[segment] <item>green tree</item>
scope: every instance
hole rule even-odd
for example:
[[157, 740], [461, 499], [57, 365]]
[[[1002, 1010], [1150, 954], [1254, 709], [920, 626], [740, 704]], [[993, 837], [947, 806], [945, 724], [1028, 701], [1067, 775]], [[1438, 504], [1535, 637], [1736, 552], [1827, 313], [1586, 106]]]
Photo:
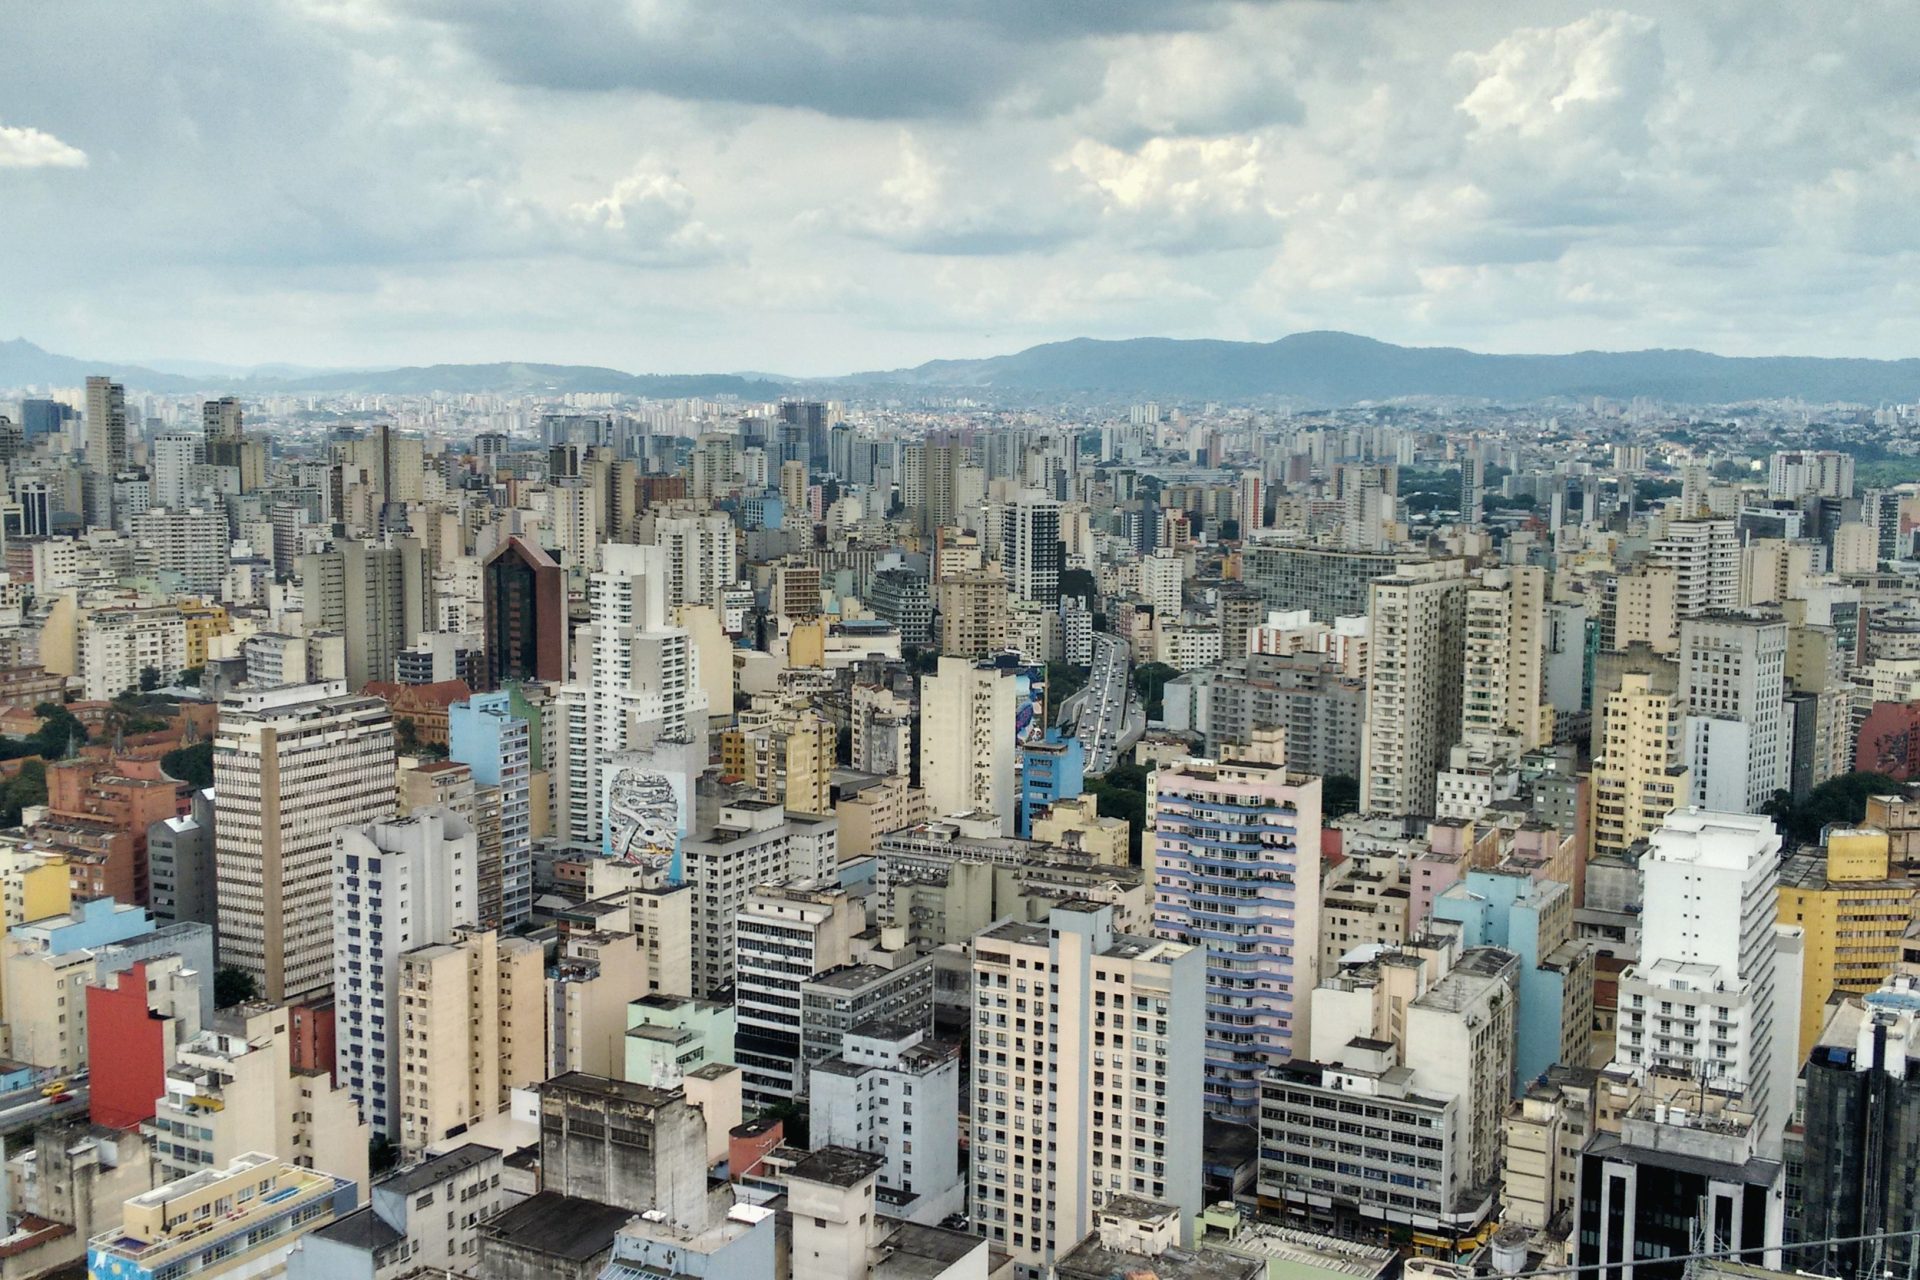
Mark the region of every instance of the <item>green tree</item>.
[[1867, 800], [1874, 795], [1905, 794], [1905, 786], [1891, 776], [1873, 772], [1851, 772], [1828, 780], [1813, 788], [1803, 800], [1795, 803], [1786, 792], [1779, 792], [1762, 811], [1773, 817], [1786, 835], [1803, 844], [1818, 843], [1826, 826], [1857, 824], [1864, 818]]
[[35, 715], [41, 718], [42, 726], [27, 739], [33, 752], [45, 759], [58, 760], [66, 757], [70, 743], [85, 743], [89, 736], [85, 726], [62, 705], [51, 703], [40, 703], [34, 709]]
[[1240, 537], [1240, 528], [1238, 519], [1226, 518], [1219, 523], [1218, 535], [1220, 540], [1228, 542], [1237, 541]]
[[169, 776], [196, 789], [202, 789], [213, 785], [213, 743], [208, 740], [168, 752], [161, 759], [162, 770]]
[[1359, 784], [1357, 779], [1347, 776], [1331, 776], [1324, 779], [1322, 797], [1323, 821], [1357, 812], [1359, 803]]
[[186, 687], [198, 688], [201, 684], [204, 674], [204, 666], [195, 666], [184, 669], [179, 678], [179, 684]]
[[0, 788], [0, 822], [9, 827], [19, 825], [24, 807], [46, 803], [48, 796], [45, 760], [35, 756], [23, 760], [17, 773]]
[[371, 1141], [369, 1149], [369, 1173], [376, 1176], [392, 1170], [399, 1162], [400, 1150], [387, 1137], [380, 1137]]
[[399, 750], [405, 754], [417, 750], [419, 743], [417, 726], [411, 717], [399, 717], [394, 720], [395, 729]]
[[142, 668], [139, 674], [139, 688], [141, 692], [151, 692], [159, 688], [162, 678], [160, 670], [156, 666], [148, 665]]
[[1164, 711], [1164, 691], [1166, 683], [1180, 674], [1178, 670], [1166, 664], [1155, 662], [1143, 664], [1136, 668], [1133, 674], [1134, 686], [1143, 703], [1148, 720], [1159, 720]]
[[216, 971], [215, 982], [216, 1007], [225, 1008], [259, 998], [259, 988], [254, 976], [243, 970], [230, 966], [223, 966]]

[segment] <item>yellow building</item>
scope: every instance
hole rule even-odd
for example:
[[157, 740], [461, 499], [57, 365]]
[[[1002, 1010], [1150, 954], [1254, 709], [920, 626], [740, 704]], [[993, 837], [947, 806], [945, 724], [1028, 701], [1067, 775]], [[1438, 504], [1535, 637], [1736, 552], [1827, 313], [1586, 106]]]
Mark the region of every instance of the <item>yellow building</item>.
[[402, 1153], [407, 1159], [502, 1112], [512, 1089], [529, 1087], [546, 1078], [546, 1038], [543, 948], [523, 938], [500, 938], [493, 930], [462, 930], [454, 942], [415, 949], [401, 956], [401, 988], [406, 1030], [402, 1047], [404, 1092], [400, 1101]]
[[1123, 818], [1099, 816], [1096, 796], [1087, 794], [1054, 802], [1034, 818], [1031, 838], [1035, 841], [1064, 847], [1088, 856], [1103, 864], [1123, 866], [1129, 863], [1130, 822]]
[[63, 858], [45, 851], [8, 847], [0, 849], [0, 926], [8, 928], [31, 921], [69, 914], [72, 905], [70, 872]]
[[1647, 675], [1630, 673], [1623, 676], [1621, 688], [1607, 696], [1602, 711], [1602, 731], [1592, 776], [1592, 856], [1622, 853], [1658, 828], [1668, 813], [1691, 802], [1691, 774], [1681, 762], [1682, 701], [1677, 695], [1655, 691]]
[[761, 705], [741, 716], [742, 723], [721, 734], [721, 764], [723, 774], [738, 778], [753, 786], [761, 798], [797, 812], [818, 815], [831, 813], [831, 779], [835, 764], [837, 742], [834, 727], [809, 707], [790, 703], [771, 707]]
[[[881, 835], [915, 825], [927, 819], [925, 791], [909, 786], [905, 775], [887, 776], [840, 800], [835, 808], [838, 824], [838, 851], [841, 858], [863, 857], [873, 852]], [[1123, 832], [1122, 847], [1124, 855], [1125, 837]]]
[[88, 1243], [88, 1274], [137, 1280], [190, 1275], [197, 1277], [257, 1277], [283, 1274], [287, 1257], [302, 1236], [354, 1211], [358, 1197], [353, 1181], [259, 1152], [249, 1152], [222, 1168], [201, 1170], [124, 1201], [121, 1225], [93, 1237]]
[[1903, 935], [1914, 919], [1917, 881], [1890, 874], [1888, 833], [1877, 828], [1828, 829], [1823, 852], [1794, 855], [1782, 863], [1777, 904], [1780, 923], [1801, 925], [1806, 937], [1799, 1026], [1799, 1058], [1804, 1059], [1820, 1036], [1832, 993], [1863, 994], [1878, 990], [1901, 957]]
[[178, 609], [185, 620], [186, 642], [186, 664], [188, 668], [203, 667], [209, 658], [209, 642], [215, 637], [227, 634], [232, 630], [228, 614], [224, 607], [214, 604], [192, 601], [179, 604]]

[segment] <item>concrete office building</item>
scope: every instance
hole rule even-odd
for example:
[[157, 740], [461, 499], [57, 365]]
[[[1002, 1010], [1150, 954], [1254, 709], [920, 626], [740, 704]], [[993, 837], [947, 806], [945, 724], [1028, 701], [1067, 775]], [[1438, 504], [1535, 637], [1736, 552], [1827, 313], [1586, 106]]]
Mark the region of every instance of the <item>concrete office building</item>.
[[941, 816], [978, 813], [998, 818], [1000, 834], [1009, 834], [1015, 826], [1014, 750], [1013, 733], [1015, 671], [942, 655], [936, 673], [921, 679], [920, 773], [930, 812]]
[[1315, 621], [1330, 625], [1338, 618], [1367, 614], [1369, 606], [1369, 585], [1374, 579], [1394, 574], [1402, 558], [1392, 553], [1326, 549], [1256, 537], [1245, 547], [1243, 576], [1247, 585], [1257, 590], [1270, 609], [1306, 609]]
[[449, 758], [467, 764], [477, 785], [500, 790], [501, 918], [503, 927], [512, 927], [529, 918], [532, 904], [532, 870], [531, 797], [533, 744], [530, 721], [514, 713], [511, 695], [504, 692], [481, 694], [449, 708]]
[[1022, 1276], [1035, 1278], [1088, 1233], [1098, 1210], [1116, 1196], [1144, 1196], [1177, 1205], [1188, 1230], [1201, 1204], [1203, 1063], [1189, 1048], [1205, 1035], [1205, 957], [1196, 947], [1115, 932], [1112, 907], [1070, 901], [1055, 907], [1044, 924], [1002, 923], [978, 935], [974, 944], [970, 1125], [971, 1210], [976, 1229], [992, 1247], [1011, 1254]]
[[1208, 1111], [1234, 1120], [1250, 1121], [1258, 1110], [1259, 1076], [1269, 1063], [1285, 1060], [1306, 1043], [1309, 1013], [1304, 997], [1318, 982], [1321, 892], [1321, 779], [1289, 772], [1278, 758], [1220, 761], [1194, 760], [1157, 769], [1151, 776], [1149, 812], [1155, 936], [1189, 942], [1204, 950], [1206, 977], [1205, 1100]]
[[803, 1081], [802, 1027], [804, 1019], [802, 989], [807, 980], [853, 962], [853, 937], [866, 929], [864, 906], [844, 890], [806, 883], [781, 886], [760, 886], [749, 895], [737, 917], [734, 998], [737, 1017], [735, 1060], [743, 1072], [743, 1093], [749, 1105], [768, 1106], [795, 1096]]
[[735, 981], [737, 916], [755, 887], [831, 878], [837, 864], [837, 826], [832, 820], [803, 820], [761, 800], [735, 800], [720, 807], [714, 825], [682, 843], [686, 880], [693, 890], [693, 993], [711, 999], [729, 990]]
[[214, 748], [215, 791], [220, 800], [215, 842], [222, 962], [251, 974], [265, 999], [274, 1003], [324, 994], [333, 982], [333, 832], [350, 825], [386, 820], [395, 810], [395, 752], [391, 713], [381, 699], [347, 696], [338, 682], [235, 693], [222, 703]]
[[535, 680], [558, 683], [567, 677], [567, 629], [565, 572], [543, 549], [522, 537], [512, 536], [505, 539], [483, 564], [482, 575], [487, 687], [495, 689], [509, 683]]
[[129, 521], [130, 533], [140, 549], [141, 560], [158, 574], [178, 575], [181, 591], [210, 598], [220, 594], [229, 568], [229, 543], [226, 513], [181, 505], [170, 509], [157, 509], [133, 514]]
[[1432, 816], [1436, 811], [1436, 777], [1447, 766], [1450, 749], [1459, 740], [1462, 709], [1461, 675], [1464, 656], [1464, 611], [1469, 584], [1461, 560], [1411, 562], [1371, 587], [1371, 665], [1362, 752], [1360, 808], [1362, 812], [1387, 816]]
[[1801, 850], [1782, 861], [1779, 877], [1779, 921], [1804, 930], [1805, 946], [1801, 998], [1797, 1016], [1797, 1055], [1803, 1062], [1819, 1038], [1835, 994], [1864, 995], [1877, 989], [1900, 964], [1920, 899], [1920, 882], [1895, 871], [1890, 862], [1890, 834], [1877, 828], [1829, 826], [1823, 834], [1821, 848]]
[[505, 1209], [509, 1194], [500, 1186], [504, 1154], [495, 1147], [470, 1143], [399, 1169], [373, 1185], [370, 1202], [303, 1236], [287, 1258], [287, 1280], [387, 1280], [392, 1274], [470, 1273], [478, 1266], [480, 1223]]

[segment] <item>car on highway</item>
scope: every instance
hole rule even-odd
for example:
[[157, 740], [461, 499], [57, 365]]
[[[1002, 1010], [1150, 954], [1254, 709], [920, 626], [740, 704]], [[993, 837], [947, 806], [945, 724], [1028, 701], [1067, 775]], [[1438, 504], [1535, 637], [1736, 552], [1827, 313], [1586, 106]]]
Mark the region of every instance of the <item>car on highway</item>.
[[68, 1091], [69, 1087], [68, 1081], [62, 1079], [51, 1082], [41, 1088], [41, 1096], [50, 1098]]

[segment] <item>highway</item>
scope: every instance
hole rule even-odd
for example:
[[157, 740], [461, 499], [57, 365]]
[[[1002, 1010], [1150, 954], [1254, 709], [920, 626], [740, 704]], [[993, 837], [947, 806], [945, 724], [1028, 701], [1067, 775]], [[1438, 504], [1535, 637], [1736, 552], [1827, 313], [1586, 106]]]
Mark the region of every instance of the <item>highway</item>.
[[89, 1092], [85, 1080], [75, 1080], [70, 1087], [70, 1097], [58, 1104], [41, 1095], [38, 1086], [0, 1096], [0, 1137], [11, 1139], [50, 1121], [66, 1119], [87, 1114], [89, 1105]]
[[1103, 633], [1093, 637], [1094, 655], [1086, 688], [1076, 696], [1073, 712], [1073, 735], [1081, 741], [1086, 751], [1085, 773], [1089, 776], [1101, 776], [1113, 767], [1125, 746], [1129, 720], [1131, 661], [1128, 647], [1117, 638]]

